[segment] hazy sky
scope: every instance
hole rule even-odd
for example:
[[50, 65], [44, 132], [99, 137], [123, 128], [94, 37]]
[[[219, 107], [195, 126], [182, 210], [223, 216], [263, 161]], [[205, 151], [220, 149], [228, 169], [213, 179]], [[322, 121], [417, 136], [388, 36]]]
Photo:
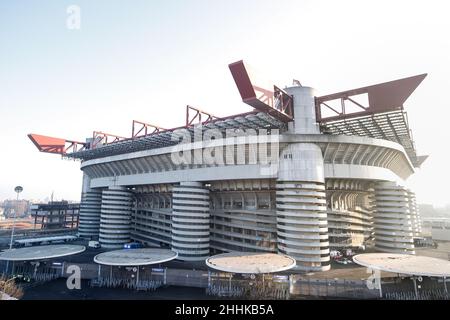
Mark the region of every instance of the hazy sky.
[[[56, 198], [79, 200], [81, 188], [80, 162], [62, 160], [59, 156], [39, 153], [27, 137], [27, 133], [37, 133], [70, 139], [83, 140], [97, 130], [130, 136], [132, 119], [154, 123], [164, 127], [183, 125], [185, 104], [190, 104], [221, 116], [248, 111], [249, 107], [242, 103], [227, 66], [231, 62], [244, 59], [280, 86], [288, 84], [295, 78], [325, 94], [423, 73], [430, 74], [405, 105], [419, 154], [429, 154], [430, 158], [408, 183], [417, 193], [418, 201], [440, 205], [450, 203], [449, 180], [450, 108], [447, 97], [450, 72], [449, 1], [265, 1], [261, 0], [211, 1], [190, 0], [178, 1], [49, 1], [0, 1], [0, 199], [15, 197], [14, 186], [20, 184], [24, 187], [23, 198], [45, 198], [54, 191]], [[67, 7], [73, 3], [81, 8], [81, 30], [70, 30], [66, 28]]]

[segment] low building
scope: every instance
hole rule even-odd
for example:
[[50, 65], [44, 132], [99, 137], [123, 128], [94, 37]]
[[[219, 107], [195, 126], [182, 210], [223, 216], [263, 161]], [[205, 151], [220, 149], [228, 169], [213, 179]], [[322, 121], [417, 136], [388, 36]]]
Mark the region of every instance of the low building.
[[3, 209], [3, 215], [7, 218], [13, 218], [15, 213], [17, 217], [24, 217], [29, 215], [30, 205], [29, 201], [25, 200], [5, 200], [2, 205]]
[[443, 218], [441, 219], [437, 219], [432, 222], [431, 227], [432, 239], [436, 241], [450, 241], [450, 219]]
[[68, 201], [54, 201], [47, 204], [33, 204], [31, 207], [31, 214], [34, 219], [34, 229], [62, 229], [67, 228], [71, 229], [78, 228], [79, 213], [80, 203], [68, 203]]

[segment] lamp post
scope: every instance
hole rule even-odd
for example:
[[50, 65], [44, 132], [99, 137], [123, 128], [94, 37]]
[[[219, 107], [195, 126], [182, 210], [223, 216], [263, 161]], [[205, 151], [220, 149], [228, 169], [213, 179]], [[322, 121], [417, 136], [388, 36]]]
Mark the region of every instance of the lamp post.
[[[21, 186], [16, 186], [14, 190], [15, 191], [17, 195], [16, 200], [16, 207], [14, 211], [13, 222], [11, 234], [9, 249], [10, 250], [12, 249], [14, 234], [15, 230], [15, 226], [17, 214], [17, 210], [16, 210], [18, 205], [19, 195], [23, 190], [23, 187]], [[9, 266], [9, 262], [7, 259], [6, 265], [6, 269], [5, 273], [9, 272], [8, 271]]]

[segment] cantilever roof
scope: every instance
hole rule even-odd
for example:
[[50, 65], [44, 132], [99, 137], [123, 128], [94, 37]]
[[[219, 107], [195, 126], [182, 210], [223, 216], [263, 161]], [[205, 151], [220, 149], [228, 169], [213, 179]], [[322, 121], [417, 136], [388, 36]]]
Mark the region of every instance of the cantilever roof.
[[38, 246], [15, 249], [7, 250], [1, 253], [0, 254], [0, 260], [9, 261], [25, 261], [42, 260], [62, 257], [77, 254], [85, 251], [86, 248], [84, 246], [76, 245], [47, 245], [43, 246]]
[[113, 266], [139, 266], [157, 264], [170, 261], [175, 259], [178, 257], [178, 253], [175, 252], [168, 249], [150, 248], [143, 248], [139, 249], [128, 249], [118, 250], [106, 252], [99, 254], [94, 257], [94, 262], [99, 264]]
[[[178, 141], [172, 139], [174, 136], [174, 132], [178, 129], [188, 129], [193, 137], [195, 126], [172, 129], [132, 139], [128, 139], [119, 141], [91, 149], [66, 154], [65, 157], [77, 159], [89, 160], [97, 158], [153, 149], [172, 146], [178, 144]], [[227, 118], [221, 118], [212, 120], [202, 124], [202, 131], [210, 129], [217, 129], [223, 132], [228, 129], [279, 129], [285, 126], [285, 123], [263, 112], [254, 111], [248, 113], [235, 115]]]
[[322, 129], [325, 133], [339, 135], [337, 134], [364, 136], [369, 137], [388, 140], [396, 142], [402, 145], [411, 161], [415, 167], [420, 166], [421, 162], [421, 158], [417, 156], [415, 146], [408, 123], [407, 115], [405, 111], [400, 110], [398, 111], [388, 112], [359, 117], [328, 122], [322, 124]]
[[368, 254], [364, 254], [356, 255], [353, 259], [355, 263], [372, 269], [394, 273], [418, 276], [441, 277], [450, 277], [450, 261], [429, 257], [403, 254], [381, 253], [370, 253]]
[[221, 254], [209, 257], [205, 261], [206, 265], [211, 268], [222, 271], [243, 274], [253, 274], [272, 273], [284, 271], [294, 268], [296, 265], [296, 261], [291, 257], [286, 255], [271, 253], [233, 252]]

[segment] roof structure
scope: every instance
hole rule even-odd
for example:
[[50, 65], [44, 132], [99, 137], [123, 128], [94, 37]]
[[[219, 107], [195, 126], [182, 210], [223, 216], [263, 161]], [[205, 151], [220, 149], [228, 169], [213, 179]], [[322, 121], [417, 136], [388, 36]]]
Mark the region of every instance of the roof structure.
[[356, 135], [388, 140], [396, 142], [403, 146], [412, 164], [417, 167], [425, 160], [417, 155], [415, 146], [408, 123], [407, 115], [405, 111], [398, 111], [388, 112], [347, 119], [337, 120], [323, 123], [321, 126], [323, 132], [325, 133], [337, 135]]
[[170, 261], [175, 259], [178, 257], [178, 253], [175, 252], [168, 249], [148, 248], [144, 248], [140, 249], [127, 249], [111, 251], [102, 253], [94, 257], [94, 262], [98, 264], [112, 266], [137, 266], [150, 265], [157, 264]]
[[274, 273], [288, 270], [296, 266], [296, 260], [286, 255], [270, 253], [239, 252], [230, 252], [209, 257], [205, 262], [208, 267], [221, 271], [242, 274], [251, 274]]
[[37, 246], [15, 249], [7, 250], [0, 253], [0, 260], [9, 261], [24, 261], [43, 260], [62, 257], [67, 256], [74, 255], [85, 251], [85, 246], [75, 245], [47, 245], [45, 246]]
[[441, 259], [429, 257], [404, 254], [380, 253], [370, 253], [368, 254], [361, 254], [353, 257], [353, 261], [358, 264], [372, 269], [377, 270], [407, 275], [416, 276], [441, 277], [450, 277], [450, 261], [448, 261]]
[[173, 146], [178, 144], [177, 134], [177, 130], [188, 130], [193, 138], [195, 128], [201, 128], [202, 132], [209, 129], [217, 129], [224, 133], [228, 129], [239, 129], [243, 130], [252, 129], [280, 129], [284, 127], [285, 123], [273, 117], [266, 113], [257, 111], [253, 111], [245, 114], [240, 114], [225, 118], [216, 118], [212, 120], [204, 122], [202, 124], [176, 128], [157, 132], [144, 136], [139, 137], [132, 139], [126, 139], [103, 145], [100, 145], [95, 148], [66, 154], [65, 157], [77, 159], [88, 160], [109, 156], [118, 155], [127, 153]]
[[[33, 134], [28, 136], [41, 152], [60, 154], [65, 158], [87, 160], [178, 145], [181, 138], [177, 139], [177, 130], [188, 130], [193, 138], [195, 129], [202, 125], [202, 131], [209, 129], [217, 129], [223, 132], [228, 129], [285, 129], [288, 123], [294, 119], [293, 97], [267, 80], [257, 77], [255, 72], [241, 60], [228, 65], [243, 102], [254, 108], [251, 112], [219, 118], [194, 107], [186, 106], [186, 126], [168, 129], [134, 120], [131, 138], [117, 136], [99, 131], [94, 131], [92, 139], [85, 143]], [[391, 140], [403, 146], [411, 162], [415, 167], [419, 167], [427, 157], [417, 155], [404, 107], [404, 103], [425, 78], [427, 73], [414, 76], [326, 95], [315, 98], [315, 106], [316, 120], [320, 125], [323, 133], [365, 136], [375, 138]], [[363, 102], [360, 98], [368, 98]], [[193, 111], [194, 116], [190, 117]]]

